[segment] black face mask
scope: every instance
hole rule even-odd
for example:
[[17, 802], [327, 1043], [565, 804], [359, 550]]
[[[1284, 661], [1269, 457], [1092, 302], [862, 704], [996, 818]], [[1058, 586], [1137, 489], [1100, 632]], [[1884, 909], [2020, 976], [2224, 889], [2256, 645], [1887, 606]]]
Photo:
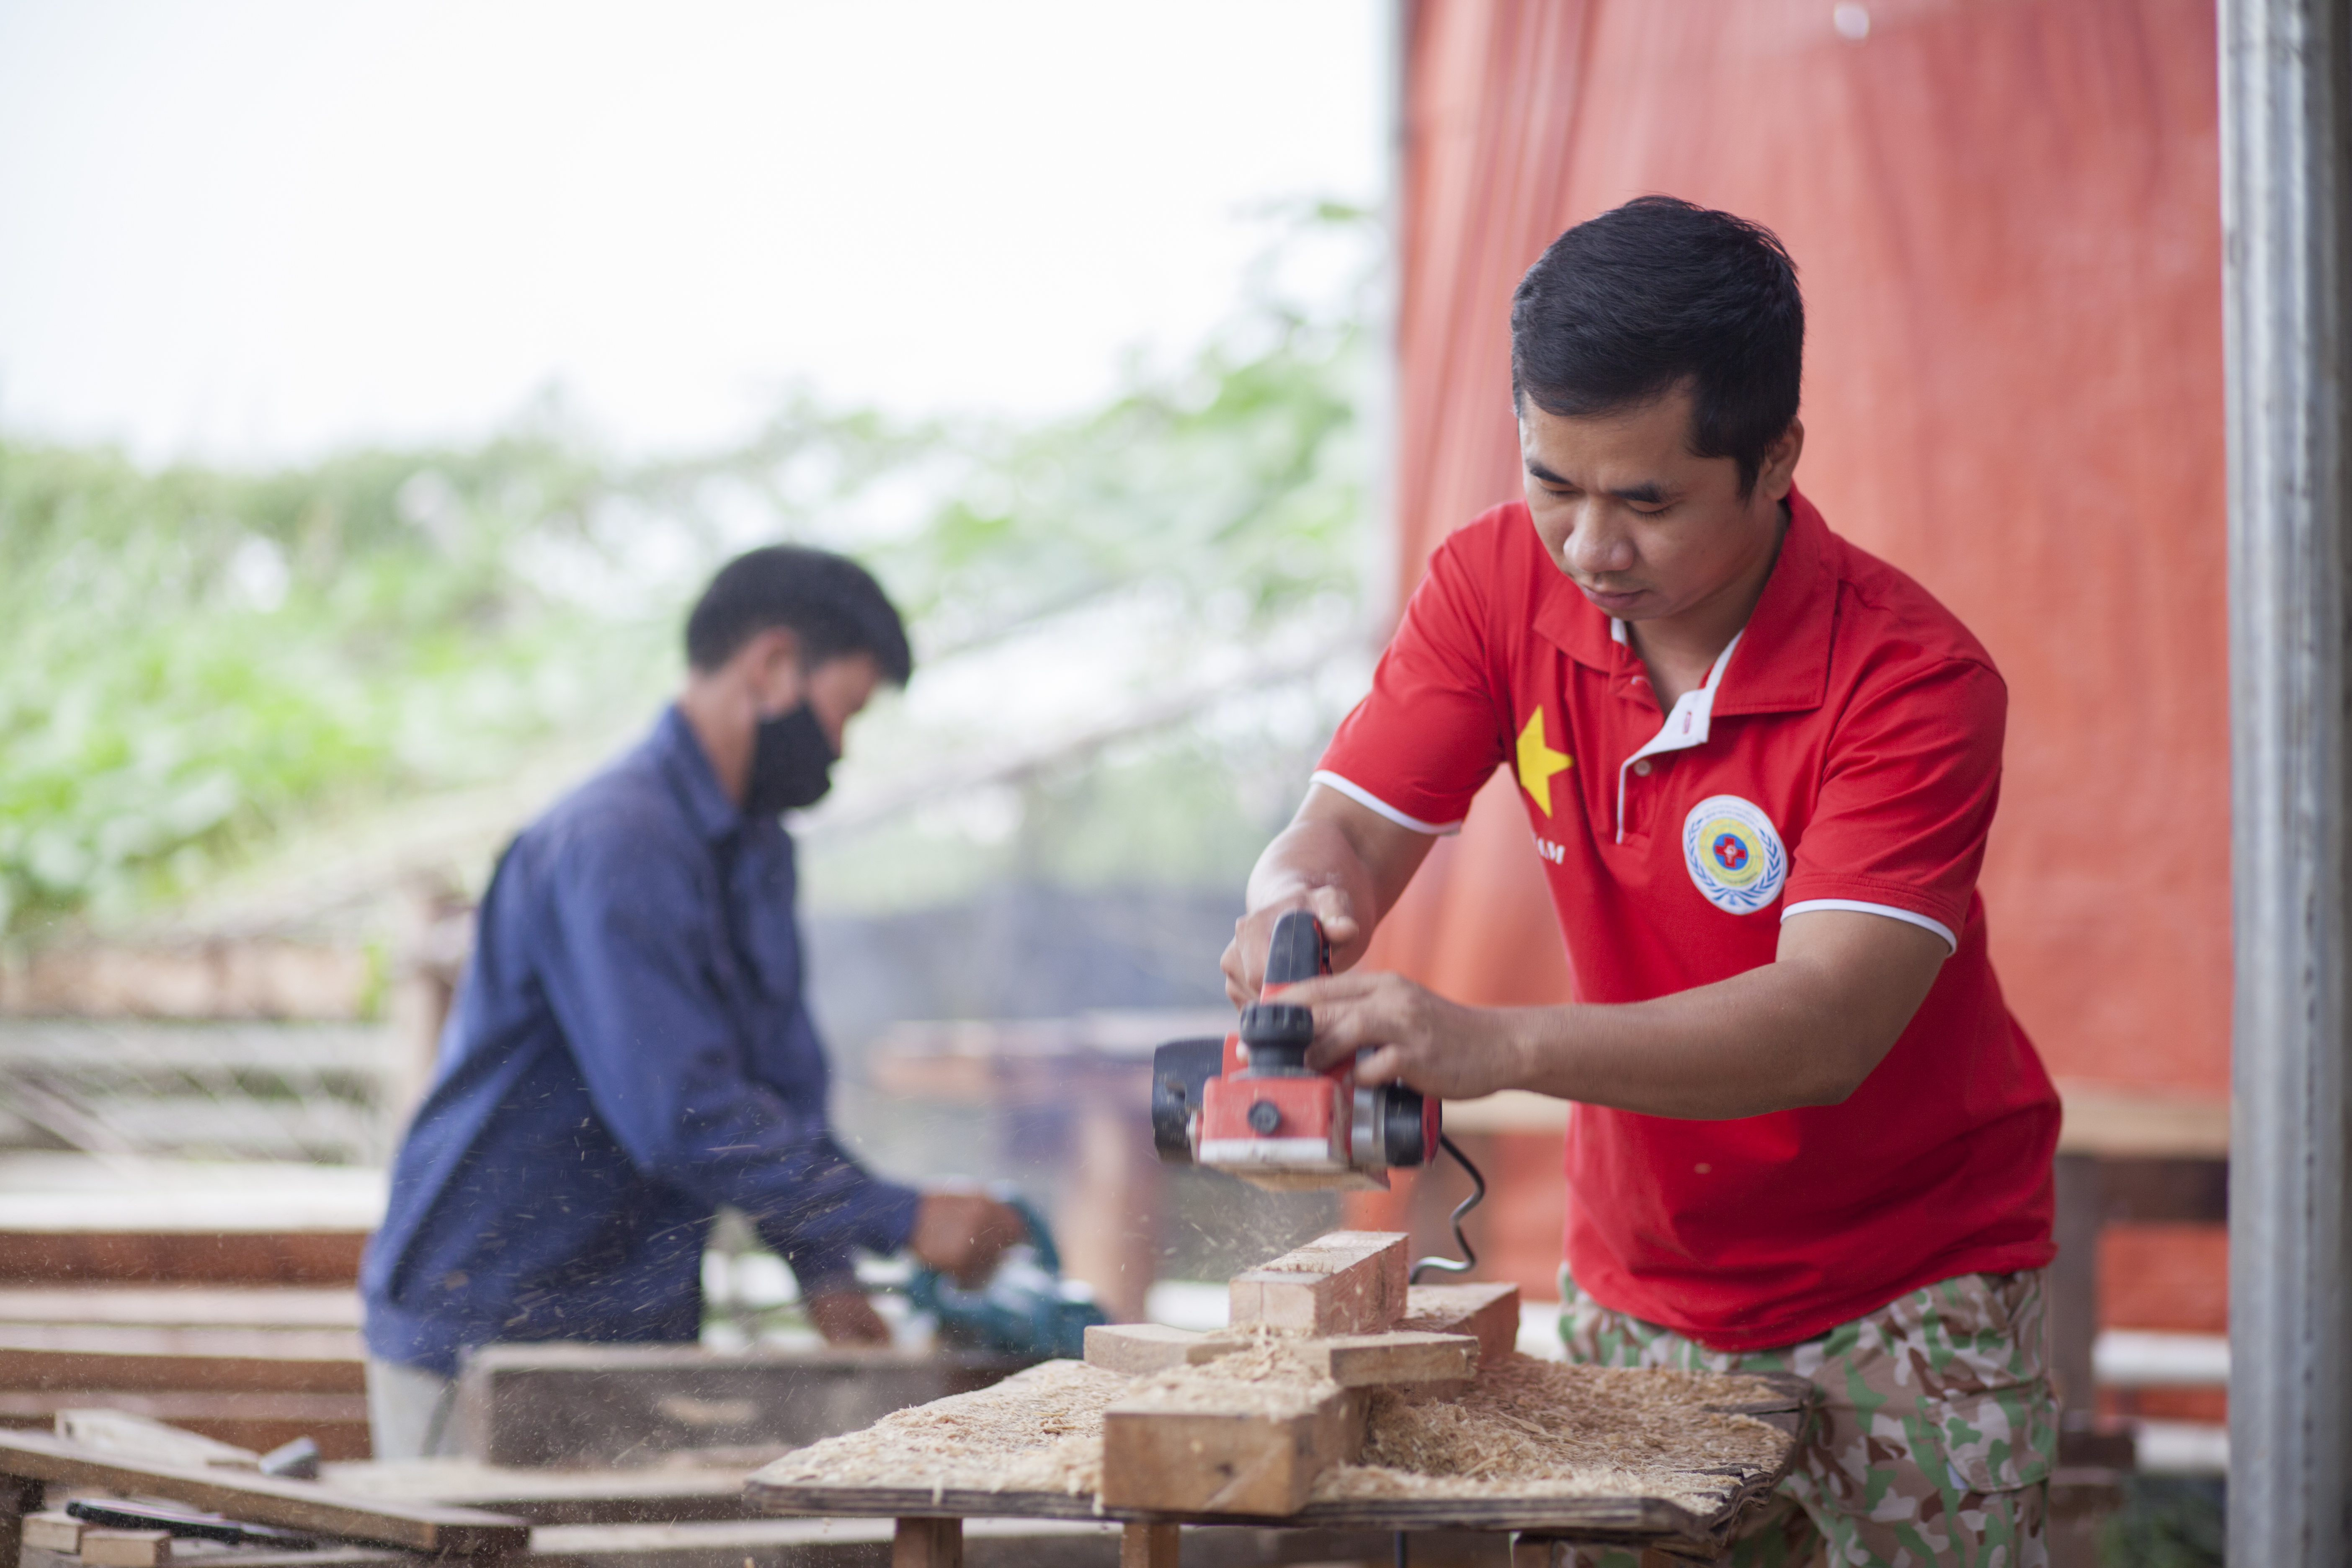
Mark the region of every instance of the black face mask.
[[829, 771], [837, 755], [812, 710], [803, 702], [784, 714], [762, 721], [757, 728], [754, 752], [742, 808], [748, 816], [771, 816], [813, 805], [829, 792]]

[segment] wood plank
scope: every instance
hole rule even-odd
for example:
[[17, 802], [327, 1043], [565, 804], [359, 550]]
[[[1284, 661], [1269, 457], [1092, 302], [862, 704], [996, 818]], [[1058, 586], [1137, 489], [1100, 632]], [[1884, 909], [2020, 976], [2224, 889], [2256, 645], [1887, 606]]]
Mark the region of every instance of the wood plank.
[[1419, 1331], [1470, 1335], [1478, 1340], [1481, 1363], [1492, 1364], [1516, 1350], [1520, 1317], [1520, 1296], [1517, 1285], [1492, 1283], [1412, 1285], [1407, 1291], [1406, 1311], [1398, 1327]]
[[[1478, 1341], [1470, 1335], [1393, 1331], [1384, 1333], [1299, 1339], [1292, 1347], [1299, 1357], [1341, 1386], [1364, 1387], [1381, 1384], [1466, 1380], [1474, 1376], [1480, 1348]], [[1146, 1375], [1177, 1366], [1202, 1363], [1248, 1347], [1252, 1341], [1243, 1335], [1197, 1332], [1155, 1324], [1092, 1325], [1087, 1330], [1086, 1358], [1087, 1364], [1131, 1376]]]
[[1481, 1349], [1478, 1340], [1471, 1335], [1393, 1331], [1383, 1334], [1345, 1336], [1306, 1341], [1297, 1348], [1299, 1356], [1342, 1387], [1358, 1388], [1391, 1384], [1437, 1383], [1467, 1383], [1475, 1373]]
[[0, 1230], [0, 1282], [15, 1285], [154, 1285], [160, 1282], [210, 1285], [349, 1287], [355, 1283], [367, 1231], [357, 1229], [306, 1232], [135, 1232], [29, 1229]]
[[2230, 1105], [2226, 1099], [2175, 1094], [2152, 1094], [2106, 1084], [2061, 1079], [2057, 1084], [2063, 1106], [2059, 1147], [2061, 1153], [2118, 1157], [2179, 1157], [2227, 1158], [2230, 1138]]
[[664, 1464], [616, 1469], [554, 1469], [499, 1467], [460, 1458], [329, 1464], [320, 1480], [331, 1489], [356, 1497], [465, 1507], [516, 1516], [540, 1526], [697, 1522], [742, 1520], [752, 1512], [743, 1492], [744, 1477], [773, 1453], [733, 1464]]
[[950, 1518], [903, 1518], [897, 1522], [892, 1549], [891, 1568], [961, 1568], [963, 1558], [961, 1520]]
[[357, 1333], [320, 1330], [189, 1329], [102, 1325], [0, 1324], [0, 1386], [13, 1390], [227, 1391], [263, 1393], [364, 1394], [364, 1353]]
[[226, 1443], [133, 1413], [104, 1408], [78, 1408], [59, 1411], [54, 1423], [57, 1436], [86, 1447], [132, 1458], [182, 1466], [215, 1467], [249, 1471], [258, 1470], [258, 1451]]
[[149, 1289], [97, 1286], [0, 1288], [0, 1323], [110, 1324], [184, 1327], [338, 1329], [355, 1331], [361, 1324], [361, 1304], [356, 1291], [302, 1288], [238, 1287], [166, 1287]]
[[1330, 1233], [1256, 1268], [1238, 1274], [1232, 1279], [1230, 1321], [1234, 1327], [1256, 1323], [1322, 1336], [1381, 1332], [1395, 1325], [1407, 1310], [1407, 1237], [1401, 1233], [1340, 1231]]
[[1241, 1342], [1150, 1322], [1088, 1326], [1085, 1331], [1085, 1360], [1087, 1364], [1130, 1375], [1145, 1375], [1175, 1366], [1199, 1363], [1238, 1349]]
[[1361, 1390], [1341, 1389], [1294, 1413], [1273, 1414], [1242, 1405], [1229, 1409], [1139, 1404], [1112, 1405], [1104, 1414], [1101, 1501], [1108, 1507], [1166, 1513], [1205, 1513], [1280, 1518], [1298, 1511], [1323, 1469], [1360, 1455], [1365, 1436], [1366, 1400]]
[[326, 1458], [349, 1460], [365, 1458], [371, 1451], [365, 1397], [361, 1394], [248, 1393], [194, 1391], [147, 1393], [78, 1389], [0, 1393], [0, 1426], [51, 1430], [58, 1411], [97, 1404], [150, 1417], [244, 1448], [263, 1453], [299, 1436], [314, 1436]]
[[399, 1503], [351, 1497], [308, 1483], [222, 1470], [135, 1462], [89, 1450], [37, 1432], [0, 1432], [0, 1475], [157, 1498], [228, 1515], [242, 1521], [343, 1539], [449, 1555], [519, 1552], [529, 1550], [530, 1527], [520, 1520], [469, 1510]]

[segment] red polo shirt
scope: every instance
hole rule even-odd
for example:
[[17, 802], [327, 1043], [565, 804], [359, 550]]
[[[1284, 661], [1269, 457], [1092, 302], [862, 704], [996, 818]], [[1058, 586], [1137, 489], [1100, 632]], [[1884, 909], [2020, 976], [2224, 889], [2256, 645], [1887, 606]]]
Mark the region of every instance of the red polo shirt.
[[1935, 931], [1953, 949], [1917, 1014], [1880, 1065], [1844, 1103], [1728, 1121], [1676, 1120], [1573, 1104], [1567, 1149], [1569, 1269], [1598, 1300], [1723, 1349], [1756, 1349], [1805, 1339], [1938, 1279], [2042, 1267], [2050, 1262], [2058, 1100], [2029, 1040], [2007, 1011], [1989, 960], [1977, 878], [1998, 795], [2007, 694], [1989, 656], [1958, 621], [1910, 579], [1830, 532], [1813, 506], [1792, 492], [1790, 527], [1759, 605], [1707, 683], [1663, 718], [1638, 656], [1549, 560], [1521, 503], [1489, 510], [1440, 545], [1364, 700], [1341, 725], [1315, 778], [1416, 831], [1451, 832], [1497, 764], [1512, 767], [1567, 944], [1578, 1000], [1623, 1004], [1697, 987], [1772, 962], [1781, 920], [1809, 909], [1865, 910]]

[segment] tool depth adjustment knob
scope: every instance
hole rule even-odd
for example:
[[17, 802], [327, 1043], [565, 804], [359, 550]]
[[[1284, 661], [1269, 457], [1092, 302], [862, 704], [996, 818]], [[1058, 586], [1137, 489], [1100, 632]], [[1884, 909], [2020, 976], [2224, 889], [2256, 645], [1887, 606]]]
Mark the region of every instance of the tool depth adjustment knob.
[[1239, 1038], [1249, 1049], [1248, 1071], [1254, 1074], [1304, 1072], [1307, 1050], [1313, 1038], [1314, 1024], [1310, 1008], [1271, 1001], [1248, 1004], [1241, 1013], [1238, 1028]]

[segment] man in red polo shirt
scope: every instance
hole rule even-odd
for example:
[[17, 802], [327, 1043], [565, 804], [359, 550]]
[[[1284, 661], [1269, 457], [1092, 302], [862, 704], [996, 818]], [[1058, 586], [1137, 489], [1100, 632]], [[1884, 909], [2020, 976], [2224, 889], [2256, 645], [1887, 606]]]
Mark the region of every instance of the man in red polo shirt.
[[1513, 300], [1513, 374], [1527, 498], [1481, 515], [1438, 547], [1364, 700], [1339, 729], [1296, 820], [1263, 854], [1224, 971], [1236, 1001], [1254, 997], [1274, 917], [1300, 907], [1320, 915], [1342, 971], [1497, 765], [1512, 770], [1568, 946], [1577, 1002], [1536, 1009], [1465, 1007], [1391, 973], [1342, 973], [1285, 994], [1315, 1009], [1317, 1067], [1361, 1050], [1358, 1075], [1454, 1099], [1519, 1087], [1571, 1100], [1563, 1329], [1571, 1358], [1616, 1364], [1795, 1371], [1816, 1381], [1825, 1401], [1795, 1473], [1734, 1552], [1738, 1563], [2039, 1564], [2056, 1425], [2042, 1344], [2058, 1100], [1993, 976], [1976, 880], [1999, 790], [2006, 690], [1988, 655], [1960, 623], [1909, 578], [1840, 539], [1795, 488], [1803, 313], [1791, 262], [1770, 233], [1730, 216], [1649, 196], [1567, 231], [1525, 277]]

